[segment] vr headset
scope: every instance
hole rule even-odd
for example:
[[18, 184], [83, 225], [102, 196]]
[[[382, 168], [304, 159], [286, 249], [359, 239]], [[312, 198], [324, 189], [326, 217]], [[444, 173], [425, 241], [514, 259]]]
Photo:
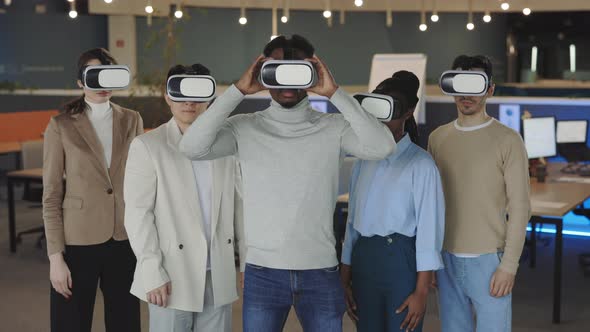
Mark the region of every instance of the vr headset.
[[188, 101], [195, 102], [206, 102], [211, 100], [214, 98], [216, 91], [216, 81], [212, 76], [204, 75], [181, 74], [179, 75], [173, 75], [168, 78], [166, 87], [167, 93], [170, 99], [176, 102]]
[[91, 90], [120, 90], [125, 89], [129, 86], [131, 79], [130, 71], [128, 67], [123, 65], [96, 65], [94, 66], [87, 66], [82, 73], [80, 80], [85, 87]]
[[259, 81], [264, 87], [271, 89], [306, 89], [316, 85], [317, 75], [314, 67], [311, 62], [302, 60], [270, 60], [265, 62], [264, 62], [260, 70]]
[[486, 73], [479, 71], [460, 71], [452, 70], [450, 71], [446, 71], [440, 76], [439, 84], [441, 89], [444, 94], [454, 96], [482, 96], [486, 94], [491, 83]]
[[402, 103], [402, 102], [387, 95], [372, 93], [360, 93], [353, 96], [365, 110], [374, 116], [379, 120], [383, 122], [388, 122], [394, 119], [400, 118], [405, 108]]

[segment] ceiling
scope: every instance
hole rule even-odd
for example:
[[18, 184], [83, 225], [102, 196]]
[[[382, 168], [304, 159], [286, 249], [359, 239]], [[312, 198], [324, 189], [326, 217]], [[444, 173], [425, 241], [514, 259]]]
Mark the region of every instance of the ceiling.
[[171, 4], [181, 3], [186, 6], [207, 8], [239, 8], [243, 5], [247, 8], [270, 9], [274, 6], [280, 9], [287, 4], [293, 10], [311, 10], [324, 11], [329, 4], [331, 10], [362, 11], [386, 11], [389, 7], [394, 12], [417, 12], [423, 9], [428, 12], [435, 10], [442, 12], [468, 12], [470, 2], [475, 12], [483, 12], [488, 10], [494, 12], [503, 12], [499, 5], [503, 2], [510, 3], [510, 9], [506, 12], [521, 12], [523, 8], [530, 7], [533, 12], [580, 11], [590, 11], [590, 0], [508, 0], [504, 1], [492, 0], [364, 0], [363, 7], [356, 7], [353, 0], [113, 0], [109, 5], [102, 0], [81, 0], [88, 3], [88, 10], [90, 14], [122, 15], [146, 15], [145, 7], [150, 1], [155, 10], [154, 16], [168, 16]]

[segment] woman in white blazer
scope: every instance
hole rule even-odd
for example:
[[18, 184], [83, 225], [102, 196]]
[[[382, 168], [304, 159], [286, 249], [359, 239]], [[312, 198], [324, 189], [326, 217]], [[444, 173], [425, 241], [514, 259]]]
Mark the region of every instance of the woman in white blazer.
[[[137, 259], [137, 266], [131, 292], [140, 299], [150, 303], [150, 331], [231, 331], [231, 303], [237, 299], [236, 272], [234, 256], [236, 243], [243, 231], [239, 168], [234, 158], [225, 158], [198, 163], [192, 162], [179, 152], [177, 147], [184, 131], [207, 107], [207, 103], [183, 102], [174, 102], [165, 96], [174, 117], [169, 122], [135, 139], [131, 145], [126, 169], [124, 187], [125, 211], [125, 227]], [[171, 68], [168, 75], [183, 74], [209, 75], [209, 71], [202, 65], [184, 66], [178, 65]], [[238, 243], [242, 255], [244, 246]]]

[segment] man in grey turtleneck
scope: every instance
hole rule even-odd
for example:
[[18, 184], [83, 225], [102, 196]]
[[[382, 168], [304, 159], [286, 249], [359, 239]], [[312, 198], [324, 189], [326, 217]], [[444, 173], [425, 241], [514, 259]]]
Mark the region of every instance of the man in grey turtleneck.
[[[357, 102], [337, 85], [326, 66], [314, 54], [314, 48], [305, 38], [295, 35], [288, 39], [281, 35], [267, 44], [263, 52], [235, 85], [230, 86], [189, 128], [180, 142], [180, 150], [192, 160], [203, 160], [235, 155], [242, 166], [245, 236], [247, 250], [244, 289], [243, 326], [246, 332], [281, 331], [292, 305], [305, 331], [341, 331], [345, 309], [344, 296], [339, 277], [332, 220], [337, 194], [340, 163], [344, 155], [348, 153], [363, 159], [383, 159], [395, 150], [395, 142], [389, 130], [371, 115], [364, 111]], [[253, 94], [265, 89], [257, 80], [262, 63], [270, 58], [280, 60], [284, 59], [307, 60], [314, 64], [318, 75], [317, 85], [307, 90], [270, 89], [272, 101], [269, 109], [259, 112], [228, 117], [246, 95]], [[342, 114], [324, 114], [313, 110], [307, 97], [307, 91], [328, 97]]]

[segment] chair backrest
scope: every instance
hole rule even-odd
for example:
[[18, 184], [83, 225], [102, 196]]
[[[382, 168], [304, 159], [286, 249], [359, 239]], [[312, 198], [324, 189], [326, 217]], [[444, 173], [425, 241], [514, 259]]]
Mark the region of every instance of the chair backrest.
[[358, 159], [354, 157], [345, 157], [343, 161], [340, 169], [339, 182], [339, 186], [338, 195], [348, 193], [349, 189], [350, 180], [354, 163]]
[[42, 134], [45, 130], [49, 122], [51, 117], [59, 114], [58, 110], [47, 110], [45, 111], [34, 111], [12, 112], [0, 113], [0, 142], [21, 142], [29, 140], [37, 140], [42, 138]]
[[26, 141], [21, 144], [21, 157], [22, 169], [43, 168], [43, 140], [34, 140], [32, 141]]

